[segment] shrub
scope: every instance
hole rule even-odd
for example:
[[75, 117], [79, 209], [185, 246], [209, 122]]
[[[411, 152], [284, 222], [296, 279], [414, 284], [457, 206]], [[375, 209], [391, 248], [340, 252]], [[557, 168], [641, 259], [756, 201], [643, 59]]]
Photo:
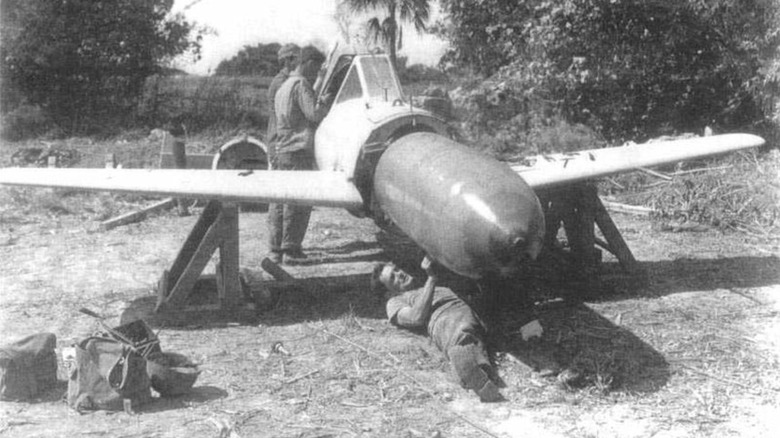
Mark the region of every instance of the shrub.
[[504, 83], [496, 83], [486, 82], [475, 87], [463, 86], [451, 92], [455, 108], [455, 113], [460, 122], [462, 133], [466, 142], [483, 150], [494, 157], [504, 160], [513, 160], [522, 156], [558, 152], [566, 152], [601, 147], [606, 143], [594, 130], [582, 124], [569, 123], [550, 106], [533, 106], [529, 100], [518, 95]]
[[10, 111], [2, 116], [2, 121], [0, 135], [5, 140], [16, 141], [39, 136], [51, 131], [54, 127], [51, 121], [44, 113], [39, 106], [26, 104], [18, 107]]
[[190, 132], [199, 132], [208, 128], [241, 127], [261, 129], [265, 127], [267, 120], [267, 90], [271, 78], [258, 77], [186, 76], [179, 75], [170, 77], [152, 76], [145, 83], [143, 97], [138, 107], [139, 118], [149, 127], [160, 127], [172, 122], [180, 122], [185, 124]]
[[546, 0], [510, 2], [499, 0], [442, 0], [441, 5], [448, 21], [437, 27], [439, 33], [451, 42], [451, 50], [444, 59], [458, 67], [470, 68], [489, 78], [490, 84], [499, 84], [521, 104], [516, 113], [545, 118], [548, 111], [571, 122], [587, 125], [612, 141], [641, 140], [659, 135], [700, 129], [714, 125], [730, 130], [747, 126], [771, 116], [771, 107], [780, 83], [780, 66], [777, 49], [780, 38], [780, 6], [775, 0], [725, 0], [701, 1], [580, 0], [561, 2]]

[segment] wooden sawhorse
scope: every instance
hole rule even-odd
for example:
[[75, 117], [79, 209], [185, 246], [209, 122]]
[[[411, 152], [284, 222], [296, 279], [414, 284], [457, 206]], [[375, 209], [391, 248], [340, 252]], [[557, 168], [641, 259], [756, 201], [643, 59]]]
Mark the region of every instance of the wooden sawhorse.
[[225, 203], [210, 200], [179, 252], [174, 262], [169, 270], [164, 271], [158, 285], [158, 297], [155, 312], [169, 312], [185, 305], [203, 270], [210, 260], [215, 251], [219, 250], [219, 262], [216, 268], [216, 280], [220, 309], [232, 309], [238, 307], [247, 293], [241, 280], [239, 270], [239, 249], [238, 206], [234, 203]]
[[[600, 283], [598, 273], [601, 262], [601, 252], [597, 247], [603, 248], [614, 255], [623, 271], [631, 277], [643, 278], [643, 272], [600, 199], [595, 184], [587, 183], [556, 189], [548, 189], [540, 192], [539, 197], [545, 214], [546, 230], [543, 260], [551, 258], [557, 261], [564, 261], [566, 271], [565, 276], [583, 285], [587, 289], [596, 289]], [[565, 230], [569, 251], [561, 251], [558, 237], [561, 226]], [[596, 226], [600, 230], [604, 240], [596, 236]]]

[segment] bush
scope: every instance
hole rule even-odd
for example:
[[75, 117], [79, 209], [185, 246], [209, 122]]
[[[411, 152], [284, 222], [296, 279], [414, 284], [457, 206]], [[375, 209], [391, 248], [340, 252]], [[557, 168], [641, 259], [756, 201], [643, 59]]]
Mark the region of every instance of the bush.
[[199, 132], [208, 128], [242, 127], [247, 128], [264, 129], [267, 122], [267, 91], [271, 78], [257, 77], [185, 76], [181, 75], [165, 77], [155, 75], [149, 78], [145, 84], [143, 96], [138, 107], [139, 118], [149, 127], [160, 127], [173, 122], [184, 123], [190, 132]]
[[0, 136], [5, 140], [16, 141], [34, 137], [38, 137], [51, 132], [55, 127], [39, 106], [26, 104], [18, 107], [10, 111], [2, 116]]
[[442, 0], [442, 8], [449, 22], [438, 27], [440, 33], [450, 41], [452, 49], [444, 59], [458, 67], [470, 68], [489, 78], [489, 84], [500, 84], [505, 94], [520, 104], [515, 110], [525, 119], [559, 117], [573, 123], [585, 124], [613, 142], [644, 139], [675, 132], [698, 131], [709, 125], [729, 131], [749, 126], [771, 116], [772, 101], [780, 85], [780, 66], [777, 48], [780, 41], [780, 5], [774, 0], [743, 1], [737, 0], [647, 2], [639, 0], [581, 0], [562, 2], [548, 0], [502, 1]]
[[[144, 79], [158, 70], [157, 66], [181, 54], [199, 54], [201, 32], [181, 14], [171, 13], [173, 0], [117, 0], [111, 1], [69, 0], [65, 1], [7, 1], [0, 3], [0, 75], [4, 78], [0, 84], [4, 92], [10, 89], [24, 97], [25, 101], [40, 105], [59, 126], [71, 134], [106, 134], [128, 124], [130, 110], [135, 104]], [[12, 111], [14, 107], [3, 107], [2, 112]], [[24, 103], [17, 99], [12, 104]]]
[[446, 83], [448, 79], [447, 75], [439, 69], [421, 64], [414, 64], [407, 67], [404, 65], [399, 67], [399, 79], [404, 84], [427, 83]]
[[534, 108], [528, 100], [518, 95], [504, 83], [493, 83], [488, 81], [483, 84], [459, 87], [451, 92], [464, 141], [499, 159], [512, 161], [524, 156], [558, 152], [565, 152], [602, 147], [606, 142], [593, 130], [585, 125], [568, 122], [551, 107]]

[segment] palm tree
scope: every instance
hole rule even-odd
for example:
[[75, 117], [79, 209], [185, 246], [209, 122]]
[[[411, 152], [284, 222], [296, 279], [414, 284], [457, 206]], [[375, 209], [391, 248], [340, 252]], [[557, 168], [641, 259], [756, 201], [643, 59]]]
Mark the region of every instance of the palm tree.
[[428, 0], [344, 0], [352, 12], [360, 14], [384, 10], [386, 14], [385, 18], [375, 17], [368, 20], [367, 25], [369, 36], [376, 41], [382, 41], [385, 45], [392, 63], [396, 66], [396, 51], [402, 47], [402, 29], [398, 23], [404, 21], [411, 22], [419, 33], [425, 31], [427, 22], [429, 18], [430, 8]]

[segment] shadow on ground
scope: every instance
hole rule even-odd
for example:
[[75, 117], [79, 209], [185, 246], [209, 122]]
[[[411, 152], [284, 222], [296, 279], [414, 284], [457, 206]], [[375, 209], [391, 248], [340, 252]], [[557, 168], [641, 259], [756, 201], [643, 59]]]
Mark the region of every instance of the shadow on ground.
[[[574, 388], [593, 387], [605, 392], [616, 390], [635, 392], [653, 392], [663, 387], [670, 378], [669, 364], [662, 354], [628, 330], [615, 324], [584, 305], [558, 301], [538, 305], [538, 317], [545, 331], [541, 339], [524, 342], [518, 333], [520, 328], [504, 323], [508, 333], [512, 334], [502, 350], [532, 370], [543, 374], [558, 375], [558, 380], [565, 386]], [[511, 320], [511, 314], [504, 314], [504, 321]]]
[[[523, 342], [518, 329], [528, 320], [523, 298], [514, 294], [504, 298], [499, 316], [501, 340], [488, 339], [488, 344], [495, 344], [497, 353], [506, 353], [525, 365], [528, 370], [555, 375], [562, 372], [575, 373], [577, 378], [570, 378], [564, 384], [573, 387], [595, 387], [605, 391], [622, 390], [641, 392], [655, 391], [666, 383], [669, 377], [669, 365], [662, 355], [629, 331], [615, 324], [584, 305], [566, 301], [543, 302], [537, 305], [537, 315], [545, 330], [543, 339], [532, 342]], [[274, 326], [282, 326], [320, 320], [334, 320], [347, 317], [363, 318], [380, 321], [385, 319], [384, 296], [369, 291], [370, 275], [360, 275], [303, 278], [290, 283], [265, 282], [266, 287], [251, 283], [250, 288], [255, 296], [255, 303], [231, 312], [216, 310], [216, 288], [206, 288], [195, 292], [192, 299], [200, 303], [185, 310], [167, 314], [153, 313], [156, 297], [147, 296], [134, 300], [122, 315], [123, 324], [139, 317], [155, 328], [172, 327], [187, 330], [212, 329], [235, 324]]]
[[584, 272], [570, 266], [552, 265], [529, 268], [522, 281], [535, 299], [565, 298], [575, 301], [611, 301], [639, 297], [659, 297], [686, 291], [700, 291], [730, 289], [748, 289], [768, 286], [780, 283], [780, 259], [773, 256], [766, 257], [742, 257], [707, 259], [682, 259], [646, 262], [638, 262], [638, 272], [629, 274], [616, 262], [603, 263], [596, 272]]
[[[571, 371], [576, 378], [566, 381], [566, 386], [595, 388], [605, 391], [653, 392], [666, 385], [670, 377], [670, 366], [664, 356], [631, 332], [584, 305], [581, 301], [615, 301], [640, 297], [651, 298], [689, 291], [744, 290], [780, 283], [780, 260], [776, 257], [740, 257], [705, 259], [686, 258], [638, 263], [642, 275], [627, 275], [617, 263], [603, 263], [596, 283], [576, 271], [558, 267], [541, 271], [531, 271], [532, 275], [516, 281], [501, 306], [500, 325], [501, 341], [488, 340], [499, 354], [506, 354], [530, 370], [553, 375]], [[264, 286], [251, 283], [249, 300], [255, 304], [230, 313], [194, 309], [172, 315], [153, 314], [155, 297], [145, 297], [134, 301], [123, 316], [130, 318], [142, 317], [154, 326], [177, 326], [192, 330], [235, 323], [258, 324], [282, 326], [315, 320], [332, 320], [349, 316], [379, 320], [385, 319], [383, 297], [370, 291], [370, 274], [359, 274], [304, 278], [291, 282], [266, 282]], [[424, 280], [418, 266], [423, 253], [403, 243], [378, 250], [374, 243], [359, 242], [336, 248], [313, 248], [313, 252], [335, 259], [392, 260]], [[518, 330], [527, 319], [525, 293], [538, 303], [537, 314], [545, 330], [543, 339], [532, 342], [522, 341]], [[442, 283], [454, 289], [475, 291], [471, 281], [454, 276], [444, 276]], [[201, 290], [192, 297], [201, 304], [216, 304], [214, 290]]]
[[645, 262], [640, 264], [649, 275], [652, 282], [650, 288], [655, 294], [663, 295], [693, 290], [738, 289], [758, 288], [780, 283], [780, 260], [776, 257], [742, 257], [711, 259], [679, 259], [671, 261]]
[[[173, 327], [188, 329], [211, 328], [234, 323], [252, 325], [260, 323], [267, 325], [285, 325], [314, 320], [329, 320], [351, 315], [357, 317], [380, 319], [384, 318], [384, 305], [380, 296], [370, 293], [370, 274], [301, 278], [291, 282], [248, 282], [243, 304], [235, 309], [220, 310], [216, 287], [214, 281], [205, 281], [198, 284], [189, 297], [187, 306], [159, 313], [154, 312], [158, 297], [149, 295], [138, 298], [129, 303], [120, 318], [120, 323], [125, 324], [137, 319], [143, 319], [154, 328]], [[260, 276], [257, 271], [243, 270], [249, 277]]]

